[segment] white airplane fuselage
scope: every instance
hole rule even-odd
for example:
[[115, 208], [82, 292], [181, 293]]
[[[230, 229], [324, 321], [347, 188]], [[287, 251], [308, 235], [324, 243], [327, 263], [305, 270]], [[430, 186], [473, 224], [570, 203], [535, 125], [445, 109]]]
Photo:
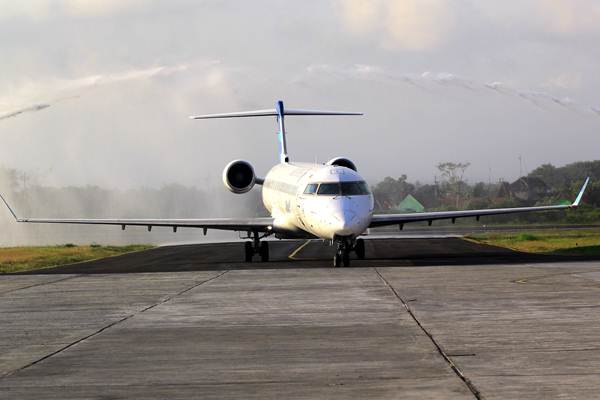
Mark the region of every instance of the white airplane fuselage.
[[356, 171], [342, 166], [302, 163], [280, 163], [270, 170], [264, 180], [262, 193], [263, 203], [274, 219], [274, 230], [294, 232], [304, 231], [322, 239], [355, 238], [366, 230], [371, 222], [374, 206], [374, 199], [364, 180]]

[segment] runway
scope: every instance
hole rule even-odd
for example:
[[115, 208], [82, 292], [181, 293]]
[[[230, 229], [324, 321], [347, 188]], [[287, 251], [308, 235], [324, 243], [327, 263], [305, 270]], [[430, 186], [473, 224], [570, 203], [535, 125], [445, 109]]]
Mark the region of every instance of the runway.
[[272, 263], [239, 263], [243, 251], [240, 243], [173, 246], [103, 260], [46, 270], [42, 273], [0, 276], [0, 398], [22, 399], [129, 398], [163, 399], [206, 398], [260, 399], [341, 398], [421, 399], [594, 398], [600, 389], [600, 262], [527, 256], [502, 249], [474, 244], [457, 238], [426, 239], [375, 239], [367, 242], [367, 260], [353, 262], [353, 268], [331, 269], [332, 249], [319, 242], [285, 241], [271, 244]]

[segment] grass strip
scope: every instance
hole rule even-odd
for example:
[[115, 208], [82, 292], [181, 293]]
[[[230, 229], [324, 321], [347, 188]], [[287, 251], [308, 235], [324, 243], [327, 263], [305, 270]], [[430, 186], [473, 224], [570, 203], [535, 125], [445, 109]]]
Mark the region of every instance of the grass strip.
[[0, 248], [0, 273], [10, 273], [27, 271], [98, 259], [122, 254], [135, 251], [145, 250], [154, 247], [150, 245], [103, 246], [99, 245], [85, 245], [81, 246], [70, 244], [65, 245], [53, 246], [13, 247]]
[[498, 233], [476, 234], [468, 235], [466, 238], [480, 243], [503, 247], [523, 252], [543, 254], [581, 256], [600, 256], [600, 230], [568, 230], [550, 231], [531, 231], [519, 233]]

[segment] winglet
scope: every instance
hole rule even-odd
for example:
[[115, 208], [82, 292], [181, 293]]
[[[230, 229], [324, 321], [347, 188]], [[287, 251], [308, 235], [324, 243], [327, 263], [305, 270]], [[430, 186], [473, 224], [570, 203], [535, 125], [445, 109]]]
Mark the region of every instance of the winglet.
[[14, 211], [8, 203], [2, 194], [0, 192], [0, 198], [4, 203], [17, 222], [20, 222], [20, 220], [17, 216]]
[[590, 178], [588, 177], [587, 177], [576, 199], [572, 204], [571, 207], [576, 208], [574, 207], [578, 207], [585, 191], [588, 184]]

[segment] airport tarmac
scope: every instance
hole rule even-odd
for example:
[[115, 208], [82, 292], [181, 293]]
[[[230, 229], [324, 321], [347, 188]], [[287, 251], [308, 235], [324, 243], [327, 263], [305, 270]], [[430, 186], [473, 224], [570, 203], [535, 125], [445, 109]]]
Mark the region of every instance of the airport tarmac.
[[286, 241], [271, 243], [272, 262], [247, 264], [238, 261], [243, 253], [242, 242], [163, 247], [113, 258], [46, 270], [42, 273], [0, 276], [0, 398], [12, 399], [223, 398], [328, 398], [508, 399], [596, 398], [600, 387], [600, 262], [526, 255], [453, 238], [377, 239], [367, 241], [367, 260], [353, 262], [353, 268], [331, 269], [333, 249], [320, 242]]

